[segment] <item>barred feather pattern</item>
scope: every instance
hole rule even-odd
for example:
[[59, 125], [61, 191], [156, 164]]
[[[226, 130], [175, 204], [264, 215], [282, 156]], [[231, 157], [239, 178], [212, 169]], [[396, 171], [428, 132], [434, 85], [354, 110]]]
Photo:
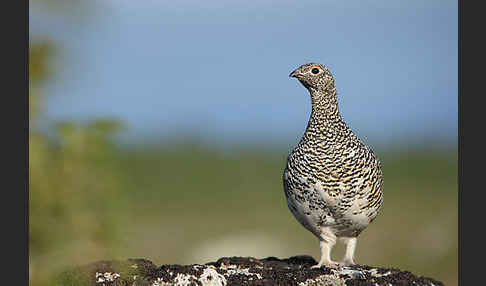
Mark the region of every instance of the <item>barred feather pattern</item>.
[[[307, 229], [319, 238], [322, 227], [329, 227], [337, 237], [356, 237], [374, 220], [383, 204], [383, 174], [380, 162], [370, 147], [366, 146], [352, 131], [344, 121], [339, 113], [336, 90], [334, 86], [334, 79], [326, 67], [320, 66], [327, 74], [318, 80], [325, 80], [325, 84], [315, 83], [304, 78], [298, 78], [310, 92], [312, 101], [312, 111], [305, 131], [299, 143], [289, 154], [283, 174], [283, 184], [288, 206], [295, 218]], [[311, 68], [312, 64], [306, 67]]]

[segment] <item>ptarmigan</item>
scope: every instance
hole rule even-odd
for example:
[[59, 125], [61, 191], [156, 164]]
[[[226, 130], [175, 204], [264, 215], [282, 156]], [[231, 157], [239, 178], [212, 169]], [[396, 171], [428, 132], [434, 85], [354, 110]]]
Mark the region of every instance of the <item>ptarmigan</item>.
[[[297, 146], [289, 154], [283, 176], [283, 183], [289, 209], [300, 223], [318, 238], [321, 254], [319, 263], [312, 267], [348, 265], [354, 264], [354, 254], [358, 236], [375, 218], [383, 202], [383, 175], [380, 162], [371, 149], [360, 141], [343, 120], [339, 112], [336, 90], [333, 77], [327, 67], [317, 63], [310, 63], [300, 66], [289, 75], [298, 79], [310, 93], [312, 105], [312, 111], [304, 134]], [[338, 238], [343, 240], [346, 245], [344, 259], [340, 262], [331, 261], [331, 251]]]

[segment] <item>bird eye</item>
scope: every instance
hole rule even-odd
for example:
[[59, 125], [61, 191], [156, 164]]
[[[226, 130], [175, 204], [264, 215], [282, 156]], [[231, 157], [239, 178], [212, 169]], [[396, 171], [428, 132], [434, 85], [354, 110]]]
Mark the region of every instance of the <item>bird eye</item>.
[[319, 69], [318, 68], [314, 68], [310, 71], [314, 74], [318, 74], [319, 73]]

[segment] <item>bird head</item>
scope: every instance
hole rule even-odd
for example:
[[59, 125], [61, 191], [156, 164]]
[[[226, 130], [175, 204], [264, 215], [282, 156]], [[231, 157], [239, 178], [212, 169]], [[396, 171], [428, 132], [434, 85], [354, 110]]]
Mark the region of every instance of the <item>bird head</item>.
[[321, 64], [317, 63], [307, 63], [294, 70], [289, 76], [297, 78], [309, 91], [326, 91], [329, 87], [333, 87], [334, 83], [334, 79], [331, 73], [328, 68]]

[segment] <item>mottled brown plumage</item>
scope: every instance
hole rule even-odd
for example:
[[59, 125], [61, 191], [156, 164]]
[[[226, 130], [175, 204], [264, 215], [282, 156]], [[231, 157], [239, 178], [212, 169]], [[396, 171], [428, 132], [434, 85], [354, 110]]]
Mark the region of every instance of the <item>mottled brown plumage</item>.
[[[371, 149], [363, 143], [351, 130], [346, 124], [339, 113], [336, 90], [333, 76], [325, 66], [317, 63], [311, 63], [300, 66], [289, 75], [298, 79], [310, 92], [312, 104], [312, 112], [303, 137], [289, 155], [283, 176], [284, 189], [289, 209], [301, 224], [318, 237], [321, 250], [321, 258], [316, 267], [324, 265], [333, 266], [338, 264], [345, 265], [354, 264], [354, 252], [358, 236], [375, 218], [383, 202], [383, 175], [379, 161]], [[341, 263], [336, 263], [331, 260], [330, 255], [332, 249], [336, 242], [337, 238], [343, 239], [346, 244], [346, 253], [344, 259]]]

